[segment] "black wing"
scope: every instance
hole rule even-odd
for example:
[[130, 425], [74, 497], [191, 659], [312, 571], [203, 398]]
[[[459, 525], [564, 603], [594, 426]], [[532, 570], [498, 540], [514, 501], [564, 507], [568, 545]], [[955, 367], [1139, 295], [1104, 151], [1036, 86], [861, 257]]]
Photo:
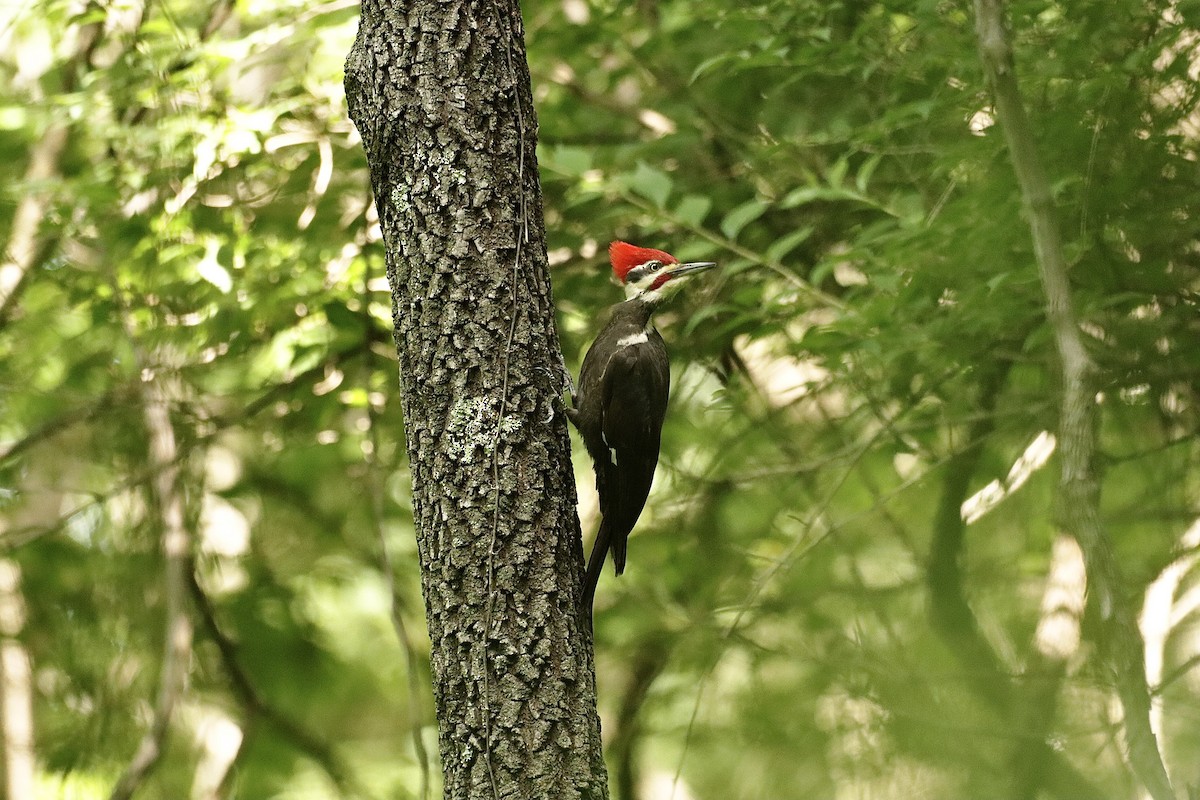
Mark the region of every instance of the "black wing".
[[656, 333], [644, 343], [625, 347], [610, 359], [604, 382], [605, 392], [602, 405], [602, 427], [605, 443], [614, 456], [606, 482], [606, 490], [600, 497], [605, 526], [609, 527], [616, 575], [624, 570], [627, 538], [643, 509], [650, 490], [659, 455], [662, 424], [669, 394], [669, 366], [665, 349]]
[[608, 550], [612, 549], [616, 574], [621, 575], [625, 565], [628, 536], [642, 511], [650, 490], [659, 453], [661, 429], [669, 395], [669, 362], [664, 343], [656, 331], [650, 331], [646, 343], [624, 347], [616, 352], [603, 365], [586, 357], [580, 378], [581, 407], [573, 418], [583, 434], [594, 463], [602, 520], [588, 561], [584, 584], [582, 607], [588, 622], [596, 587]]

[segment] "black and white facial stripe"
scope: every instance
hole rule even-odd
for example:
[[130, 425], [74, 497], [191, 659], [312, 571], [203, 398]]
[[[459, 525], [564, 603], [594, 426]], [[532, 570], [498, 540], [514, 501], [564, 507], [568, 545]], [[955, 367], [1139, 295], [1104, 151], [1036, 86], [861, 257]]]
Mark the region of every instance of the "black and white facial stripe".
[[639, 265], [629, 270], [625, 277], [625, 284], [639, 284], [649, 275], [656, 273], [663, 267], [663, 263], [658, 260], [652, 260], [644, 264]]

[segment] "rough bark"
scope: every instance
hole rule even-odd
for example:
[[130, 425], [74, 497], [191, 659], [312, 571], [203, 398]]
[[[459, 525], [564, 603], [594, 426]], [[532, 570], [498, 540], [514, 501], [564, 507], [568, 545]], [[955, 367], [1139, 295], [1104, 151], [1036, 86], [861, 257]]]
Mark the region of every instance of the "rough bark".
[[554, 326], [535, 153], [536, 129], [519, 7], [513, 0], [494, 3], [364, 0], [358, 36], [346, 63], [346, 86], [350, 113], [362, 136], [385, 242], [413, 493], [413, 507], [429, 631], [445, 798], [606, 798], [607, 785], [596, 706], [592, 652], [578, 613], [582, 555], [569, 443], [561, 406], [561, 356]]
[[1060, 525], [1078, 541], [1086, 562], [1089, 591], [1101, 621], [1101, 648], [1124, 711], [1124, 726], [1132, 767], [1154, 800], [1168, 800], [1175, 796], [1150, 725], [1150, 702], [1143, 665], [1143, 647], [1132, 605], [1126, 595], [1120, 568], [1100, 518], [1096, 455], [1097, 421], [1093, 365], [1079, 329], [1048, 180], [1041, 163], [1017, 83], [1002, 0], [975, 0], [976, 28], [981, 59], [995, 97], [997, 118], [1003, 131], [1027, 215], [1046, 304], [1046, 312], [1060, 360], [1062, 386], [1059, 437], [1061, 468], [1058, 511]]

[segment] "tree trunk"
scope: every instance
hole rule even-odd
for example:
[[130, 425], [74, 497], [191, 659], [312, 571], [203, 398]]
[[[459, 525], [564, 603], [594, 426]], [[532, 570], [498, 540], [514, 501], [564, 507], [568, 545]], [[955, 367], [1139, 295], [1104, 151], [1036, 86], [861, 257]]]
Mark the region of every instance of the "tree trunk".
[[536, 129], [519, 7], [515, 0], [487, 3], [363, 0], [361, 25], [345, 69], [350, 113], [363, 138], [385, 244], [413, 490], [413, 508], [426, 606], [446, 798], [606, 798], [607, 788], [596, 709], [593, 655], [578, 613], [582, 555], [569, 441], [561, 408], [561, 358], [554, 324], [535, 151]]
[[1124, 713], [1124, 726], [1131, 765], [1154, 800], [1171, 800], [1176, 796], [1150, 724], [1150, 697], [1145, 678], [1142, 643], [1133, 608], [1125, 592], [1119, 561], [1100, 519], [1100, 485], [1096, 452], [1098, 423], [1093, 380], [1095, 370], [1080, 331], [1053, 205], [1050, 183], [1043, 168], [1015, 74], [1003, 0], [974, 0], [977, 37], [981, 59], [995, 98], [996, 113], [1022, 195], [1046, 303], [1046, 313], [1059, 357], [1062, 383], [1059, 437], [1061, 470], [1057, 515], [1062, 528], [1077, 540], [1086, 561], [1088, 592], [1101, 620], [1099, 643]]

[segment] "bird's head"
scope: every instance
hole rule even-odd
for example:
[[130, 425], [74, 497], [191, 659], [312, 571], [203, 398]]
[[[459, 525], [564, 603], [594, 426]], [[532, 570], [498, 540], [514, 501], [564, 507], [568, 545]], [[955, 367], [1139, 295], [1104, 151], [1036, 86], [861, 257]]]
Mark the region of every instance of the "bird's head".
[[610, 243], [609, 251], [613, 272], [625, 289], [626, 299], [640, 298], [653, 303], [661, 302], [680, 288], [687, 278], [715, 266], [714, 262], [681, 263], [673, 256], [661, 250], [639, 247], [620, 241]]

